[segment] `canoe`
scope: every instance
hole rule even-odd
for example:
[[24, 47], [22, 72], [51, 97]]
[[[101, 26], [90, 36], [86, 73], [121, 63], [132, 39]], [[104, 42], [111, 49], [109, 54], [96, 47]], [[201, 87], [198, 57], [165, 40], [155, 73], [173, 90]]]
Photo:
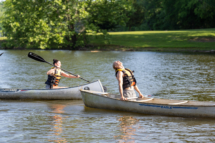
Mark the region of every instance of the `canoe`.
[[75, 87], [64, 88], [58, 89], [0, 89], [0, 99], [8, 99], [12, 100], [19, 99], [26, 99], [45, 100], [66, 100], [71, 99], [75, 100], [78, 99], [82, 99], [81, 92], [80, 94], [80, 89], [95, 90], [95, 91], [104, 92], [104, 90], [100, 80], [98, 80], [93, 82], [79, 86]]
[[107, 109], [112, 110], [116, 110], [132, 112], [147, 114], [158, 115], [170, 116], [191, 117], [205, 117], [214, 118], [215, 116], [215, 102], [204, 102], [199, 101], [177, 100], [170, 100], [166, 99], [150, 98], [146, 97], [142, 98], [137, 98], [129, 99], [125, 101], [120, 100], [120, 95], [116, 95], [112, 94], [99, 92], [95, 91], [85, 90], [81, 90], [82, 97], [83, 103], [84, 101], [85, 106], [93, 108]]

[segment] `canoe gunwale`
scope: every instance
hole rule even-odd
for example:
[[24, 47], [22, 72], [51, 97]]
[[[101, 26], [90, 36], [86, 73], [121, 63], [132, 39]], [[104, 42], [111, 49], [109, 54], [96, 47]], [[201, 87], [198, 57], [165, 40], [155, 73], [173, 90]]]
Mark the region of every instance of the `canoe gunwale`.
[[169, 105], [176, 105], [188, 103], [190, 101], [182, 101], [184, 102], [173, 103], [169, 103]]
[[[88, 83], [77, 86], [65, 88], [51, 89], [19, 89], [5, 88], [0, 88], [0, 90], [0, 92], [4, 92], [3, 91], [1, 91], [2, 90], [4, 89], [9, 91], [5, 91], [6, 92], [10, 92], [10, 89], [12, 93], [12, 90], [21, 90], [25, 91], [26, 90], [27, 91], [32, 90], [36, 90], [40, 91], [43, 90], [41, 91], [48, 90], [54, 91], [59, 90], [63, 90], [67, 89], [76, 88], [81, 86], [85, 86], [92, 83], [99, 82], [102, 87], [102, 85], [100, 81], [100, 80], [98, 80]], [[104, 92], [104, 89], [102, 88], [103, 90]]]
[[[147, 102], [153, 100], [154, 100], [154, 98], [150, 98], [145, 100], [133, 101], [136, 102]], [[144, 99], [144, 98], [143, 97], [143, 99]]]
[[[105, 98], [107, 98], [113, 100], [118, 100], [122, 102], [133, 102], [141, 104], [141, 103], [145, 103], [150, 105], [153, 104], [151, 105], [166, 106], [174, 106], [179, 107], [177, 106], [184, 107], [213, 107], [215, 106], [215, 102], [214, 102], [210, 105], [211, 104], [205, 105], [192, 105], [189, 100], [187, 101], [182, 100], [178, 100], [168, 99], [171, 101], [181, 101], [181, 104], [177, 104], [165, 103], [161, 104], [163, 103], [150, 103], [147, 101], [143, 102], [145, 101], [141, 102], [141, 100], [137, 101], [139, 100], [135, 101], [131, 100], [132, 101], [126, 100], [121, 100], [118, 98], [109, 97], [105, 95], [101, 94], [100, 95], [95, 93], [93, 92], [95, 91], [86, 90], [82, 90], [82, 89], [79, 91], [89, 93], [95, 95], [95, 96], [99, 96]], [[167, 99], [151, 98], [150, 98], [144, 97], [151, 100], [148, 101], [163, 100], [167, 100]], [[194, 102], [202, 102], [200, 101], [191, 101]], [[187, 103], [182, 103], [182, 102], [186, 102]], [[137, 98], [140, 99], [142, 98]], [[114, 95], [113, 93], [112, 95]], [[146, 103], [147, 102], [149, 103]]]

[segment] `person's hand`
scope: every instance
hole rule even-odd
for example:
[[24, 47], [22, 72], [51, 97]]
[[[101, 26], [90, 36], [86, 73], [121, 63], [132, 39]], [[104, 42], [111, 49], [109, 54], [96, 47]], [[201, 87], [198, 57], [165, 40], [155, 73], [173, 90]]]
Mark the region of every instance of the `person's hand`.
[[122, 96], [120, 99], [121, 100], [126, 100], [128, 99]]
[[139, 98], [143, 98], [145, 97], [141, 94], [139, 94]]
[[75, 76], [78, 78], [80, 78], [80, 75]]

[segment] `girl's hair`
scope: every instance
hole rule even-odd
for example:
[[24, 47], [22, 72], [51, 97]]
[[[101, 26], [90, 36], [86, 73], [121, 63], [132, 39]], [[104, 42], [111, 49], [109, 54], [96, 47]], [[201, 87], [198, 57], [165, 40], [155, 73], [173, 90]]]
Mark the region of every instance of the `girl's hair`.
[[116, 65], [116, 60], [113, 64], [113, 69], [116, 70], [118, 69], [115, 67]]
[[54, 59], [53, 60], [53, 65], [55, 65], [55, 63], [56, 63], [60, 60]]
[[113, 69], [116, 70], [115, 65], [113, 62]]

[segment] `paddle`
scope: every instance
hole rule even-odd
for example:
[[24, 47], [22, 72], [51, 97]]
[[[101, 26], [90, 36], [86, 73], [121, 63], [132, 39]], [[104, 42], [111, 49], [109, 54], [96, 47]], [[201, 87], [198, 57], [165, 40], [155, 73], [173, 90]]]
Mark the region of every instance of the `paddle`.
[[1, 56], [3, 53], [0, 54], [0, 55]]
[[[40, 62], [43, 62], [51, 65], [54, 66], [54, 65], [46, 61], [41, 57], [34, 53], [30, 52], [28, 53], [28, 57]], [[61, 70], [62, 70], [73, 75], [77, 77], [78, 76], [74, 74], [61, 68]], [[80, 77], [79, 78], [85, 81], [89, 82], [91, 82], [87, 80]]]

